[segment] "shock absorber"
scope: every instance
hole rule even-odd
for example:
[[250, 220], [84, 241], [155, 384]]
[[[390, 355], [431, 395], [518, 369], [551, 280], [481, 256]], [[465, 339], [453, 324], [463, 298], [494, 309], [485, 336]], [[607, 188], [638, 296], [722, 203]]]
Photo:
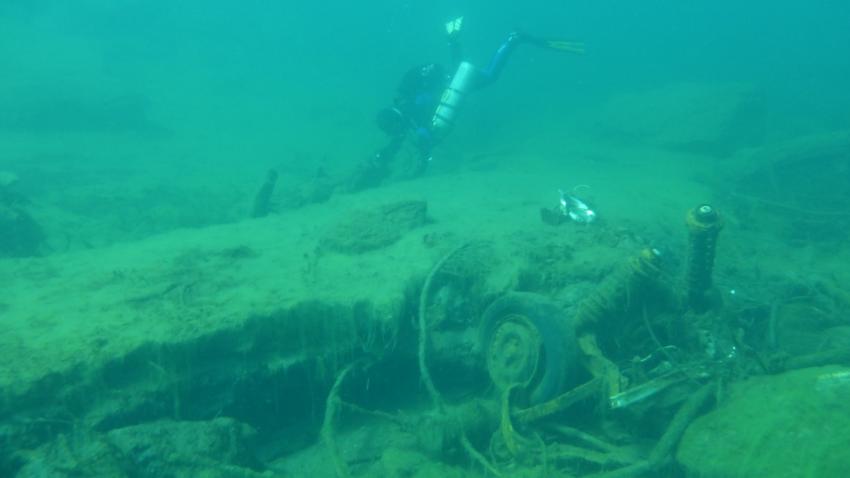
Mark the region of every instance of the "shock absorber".
[[600, 378], [607, 387], [607, 392], [612, 396], [619, 392], [619, 371], [616, 365], [605, 356], [599, 346], [596, 333], [601, 328], [606, 327], [604, 322], [641, 304], [645, 299], [645, 293], [657, 280], [661, 273], [661, 255], [656, 249], [644, 249], [640, 254], [633, 258], [626, 264], [606, 278], [591, 294], [580, 303], [574, 319], [578, 342], [585, 368], [596, 378]]
[[646, 248], [610, 275], [587, 297], [580, 304], [575, 318], [577, 327], [582, 328], [589, 324], [597, 324], [607, 317], [626, 310], [638, 302], [642, 293], [661, 273], [660, 263], [662, 258], [657, 250]]
[[711, 307], [712, 301], [710, 295], [712, 284], [712, 273], [716, 250], [716, 244], [718, 235], [723, 226], [723, 220], [717, 210], [709, 204], [702, 204], [688, 211], [686, 218], [689, 234], [689, 244], [686, 279], [688, 305], [694, 312], [701, 313], [705, 312]]

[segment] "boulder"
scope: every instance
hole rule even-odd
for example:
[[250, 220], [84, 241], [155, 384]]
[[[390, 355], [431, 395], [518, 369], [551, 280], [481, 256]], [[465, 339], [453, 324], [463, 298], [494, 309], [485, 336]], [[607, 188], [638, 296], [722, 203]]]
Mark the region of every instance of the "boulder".
[[846, 451], [850, 436], [850, 368], [832, 366], [791, 371], [780, 375], [756, 377], [731, 385], [728, 396], [717, 409], [695, 421], [686, 432], [677, 453], [677, 458], [686, 468], [689, 476], [705, 478], [760, 477], [780, 477], [788, 478], [805, 477], [834, 478], [845, 477], [850, 469], [850, 455]]
[[585, 119], [585, 124], [591, 127], [596, 134], [604, 136], [606, 141], [617, 141], [627, 144], [636, 143], [673, 150], [720, 155], [726, 155], [741, 147], [759, 142], [763, 136], [764, 110], [762, 101], [750, 86], [743, 84], [676, 83], [612, 97], [600, 108], [590, 113]]

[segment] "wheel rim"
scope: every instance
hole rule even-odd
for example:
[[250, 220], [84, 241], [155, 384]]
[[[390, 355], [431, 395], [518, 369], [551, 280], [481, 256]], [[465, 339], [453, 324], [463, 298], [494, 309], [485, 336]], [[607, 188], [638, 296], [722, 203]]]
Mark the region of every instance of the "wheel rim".
[[493, 382], [500, 391], [504, 390], [512, 385], [519, 384], [527, 386], [534, 380], [540, 364], [542, 343], [541, 338], [537, 329], [529, 318], [523, 315], [511, 314], [503, 317], [496, 323], [486, 350], [486, 363], [489, 374]]

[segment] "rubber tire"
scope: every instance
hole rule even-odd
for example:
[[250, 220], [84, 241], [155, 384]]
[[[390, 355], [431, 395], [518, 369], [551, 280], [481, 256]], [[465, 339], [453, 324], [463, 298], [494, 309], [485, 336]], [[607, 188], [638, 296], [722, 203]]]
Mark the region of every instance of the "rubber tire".
[[542, 403], [555, 397], [564, 391], [567, 386], [576, 382], [575, 378], [578, 367], [578, 348], [573, 322], [560, 307], [548, 299], [538, 294], [517, 292], [512, 292], [494, 301], [485, 311], [479, 326], [479, 341], [482, 352], [486, 352], [496, 326], [504, 316], [519, 315], [527, 317], [540, 334], [543, 351], [542, 360], [543, 372], [530, 394], [531, 404]]

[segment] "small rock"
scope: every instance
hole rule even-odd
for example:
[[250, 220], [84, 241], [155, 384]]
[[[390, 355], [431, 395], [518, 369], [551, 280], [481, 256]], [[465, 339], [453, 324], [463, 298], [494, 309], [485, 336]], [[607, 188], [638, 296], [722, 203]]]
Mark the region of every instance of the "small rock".
[[[241, 469], [245, 476], [253, 475], [252, 469], [260, 467], [247, 445], [255, 432], [249, 426], [229, 418], [218, 418], [213, 420], [192, 422], [162, 421], [127, 427], [111, 431], [107, 434], [108, 440], [130, 460], [141, 476], [199, 476], [207, 470], [227, 470]], [[224, 475], [206, 475], [209, 476], [231, 476], [231, 472]]]
[[357, 212], [349, 216], [326, 233], [320, 244], [324, 249], [347, 254], [357, 254], [389, 246], [397, 241], [408, 232], [422, 226], [427, 223], [427, 203], [423, 201], [400, 201], [373, 209]]
[[52, 441], [25, 455], [26, 464], [16, 473], [15, 478], [70, 478], [82, 476], [98, 476], [118, 478], [131, 477], [129, 462], [110, 444], [106, 441], [102, 435], [92, 431], [79, 431], [59, 435]]

